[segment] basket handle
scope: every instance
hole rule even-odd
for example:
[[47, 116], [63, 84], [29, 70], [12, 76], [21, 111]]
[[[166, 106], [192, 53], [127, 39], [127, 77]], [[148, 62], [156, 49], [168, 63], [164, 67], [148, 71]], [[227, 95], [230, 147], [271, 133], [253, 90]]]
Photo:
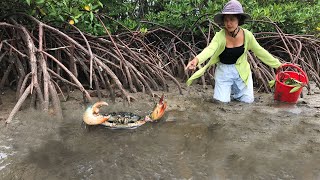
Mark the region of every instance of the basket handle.
[[305, 72], [296, 64], [288, 63], [284, 63], [286, 64], [283, 64], [278, 68], [276, 73], [278, 74], [280, 70], [284, 68], [285, 67], [291, 67], [297, 69], [306, 79], [306, 85], [309, 81], [308, 82], [308, 78]]

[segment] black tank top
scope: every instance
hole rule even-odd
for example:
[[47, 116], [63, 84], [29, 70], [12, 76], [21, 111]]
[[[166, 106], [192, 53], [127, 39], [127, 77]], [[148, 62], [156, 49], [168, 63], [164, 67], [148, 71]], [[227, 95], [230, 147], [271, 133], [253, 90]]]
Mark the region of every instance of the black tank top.
[[225, 47], [225, 50], [219, 55], [220, 61], [221, 63], [226, 64], [235, 64], [237, 60], [244, 52], [244, 45], [240, 45], [242, 46], [231, 48], [229, 48]]

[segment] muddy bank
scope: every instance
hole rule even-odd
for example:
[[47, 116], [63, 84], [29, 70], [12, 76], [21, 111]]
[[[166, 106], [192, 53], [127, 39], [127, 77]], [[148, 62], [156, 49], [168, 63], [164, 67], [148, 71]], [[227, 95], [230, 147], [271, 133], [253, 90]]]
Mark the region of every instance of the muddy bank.
[[[134, 130], [112, 130], [101, 127], [83, 128], [81, 117], [86, 105], [82, 103], [82, 95], [78, 92], [72, 92], [68, 101], [62, 103], [64, 121], [57, 120], [52, 116], [28, 109], [28, 104], [24, 107], [8, 126], [2, 126], [0, 130], [0, 175], [6, 179], [145, 179], [320, 179], [320, 96], [317, 90], [310, 95], [304, 94], [297, 104], [291, 105], [274, 102], [272, 94], [255, 93], [256, 101], [252, 104], [245, 104], [237, 102], [226, 104], [215, 103], [211, 102], [212, 88], [205, 89], [200, 86], [183, 87], [183, 95], [178, 94], [175, 85], [169, 84], [169, 92], [165, 92], [168, 107], [165, 117], [159, 123], [148, 123]], [[116, 99], [115, 103], [110, 102], [108, 98], [103, 99], [112, 104], [101, 111], [129, 111], [143, 116], [149, 113], [157, 99], [144, 94], [137, 93], [132, 95], [137, 99], [130, 105], [121, 99]], [[15, 104], [13, 91], [5, 91], [2, 95], [1, 116], [3, 124], [6, 116]], [[163, 92], [157, 92], [160, 96]]]

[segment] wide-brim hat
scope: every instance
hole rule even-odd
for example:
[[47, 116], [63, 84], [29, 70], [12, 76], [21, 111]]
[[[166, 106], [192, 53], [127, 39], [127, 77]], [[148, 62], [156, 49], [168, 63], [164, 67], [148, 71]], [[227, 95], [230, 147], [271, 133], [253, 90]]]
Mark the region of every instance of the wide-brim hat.
[[244, 17], [243, 21], [239, 22], [239, 25], [241, 25], [243, 24], [245, 20], [251, 19], [250, 15], [246, 13], [244, 13], [243, 8], [240, 2], [236, 0], [230, 0], [224, 7], [221, 13], [216, 14], [214, 17], [214, 22], [218, 24], [223, 25], [223, 15], [229, 14], [236, 15], [240, 15]]

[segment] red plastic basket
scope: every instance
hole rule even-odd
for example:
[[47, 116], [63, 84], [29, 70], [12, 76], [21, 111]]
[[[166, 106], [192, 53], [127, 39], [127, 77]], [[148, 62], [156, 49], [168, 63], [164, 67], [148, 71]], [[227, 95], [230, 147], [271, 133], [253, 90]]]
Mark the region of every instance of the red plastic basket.
[[[301, 68], [294, 64], [284, 64], [277, 70], [276, 77], [275, 88], [274, 95], [274, 99], [282, 102], [295, 103], [296, 103], [302, 91], [303, 87], [296, 91], [291, 93], [289, 92], [296, 86], [290, 85], [288, 85], [284, 83], [288, 78], [292, 78], [303, 83], [303, 84], [307, 84], [308, 82], [308, 78], [306, 74]], [[280, 71], [285, 67], [290, 67], [298, 70], [298, 72], [294, 71]]]

